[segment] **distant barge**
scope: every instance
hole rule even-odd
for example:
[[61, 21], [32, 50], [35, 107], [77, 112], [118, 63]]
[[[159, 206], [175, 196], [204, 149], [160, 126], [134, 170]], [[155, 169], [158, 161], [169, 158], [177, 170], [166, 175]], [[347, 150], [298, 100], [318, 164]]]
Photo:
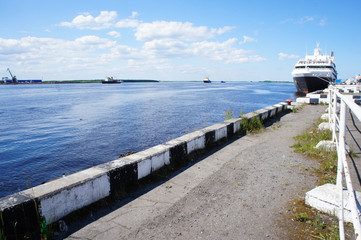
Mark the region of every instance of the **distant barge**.
[[204, 77], [203, 82], [206, 83], [211, 83], [211, 79], [210, 81], [209, 77]]
[[14, 74], [13, 76], [9, 68], [7, 68], [7, 70], [9, 73], [11, 77], [11, 79], [8, 77], [2, 77], [2, 82], [1, 80], [0, 84], [23, 84], [38, 83], [42, 83], [42, 80], [38, 79], [21, 80], [18, 80]]
[[112, 77], [107, 77], [101, 82], [104, 84], [118, 84], [122, 83], [122, 81], [117, 79], [115, 79]]
[[16, 80], [16, 82], [15, 82], [11, 79], [10, 79], [7, 77], [2, 77], [2, 82], [1, 80], [0, 84], [27, 84], [38, 83], [42, 83], [42, 80], [38, 79], [34, 79], [20, 80]]

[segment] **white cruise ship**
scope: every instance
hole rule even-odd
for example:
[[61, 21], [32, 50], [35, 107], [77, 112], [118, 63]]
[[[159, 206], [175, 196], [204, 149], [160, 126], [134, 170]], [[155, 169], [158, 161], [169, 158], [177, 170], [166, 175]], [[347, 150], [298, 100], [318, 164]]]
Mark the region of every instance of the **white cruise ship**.
[[313, 92], [317, 90], [321, 90], [327, 88], [330, 83], [334, 83], [337, 77], [336, 66], [334, 60], [334, 54], [331, 50], [331, 56], [321, 54], [321, 50], [318, 43], [317, 46], [314, 50], [314, 55], [306, 55], [305, 59], [300, 59], [296, 64], [292, 73], [293, 80], [297, 91], [302, 92]]

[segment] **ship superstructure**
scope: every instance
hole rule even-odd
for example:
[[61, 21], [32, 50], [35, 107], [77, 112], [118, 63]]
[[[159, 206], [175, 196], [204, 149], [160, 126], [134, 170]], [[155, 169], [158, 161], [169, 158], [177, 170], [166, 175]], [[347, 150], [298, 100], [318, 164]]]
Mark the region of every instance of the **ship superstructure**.
[[317, 90], [321, 90], [327, 88], [328, 85], [334, 83], [337, 77], [336, 66], [334, 60], [334, 54], [332, 50], [330, 55], [323, 55], [320, 48], [318, 43], [317, 46], [314, 50], [314, 55], [306, 55], [305, 59], [300, 59], [296, 64], [292, 73], [293, 80], [297, 91], [304, 92], [313, 92]]

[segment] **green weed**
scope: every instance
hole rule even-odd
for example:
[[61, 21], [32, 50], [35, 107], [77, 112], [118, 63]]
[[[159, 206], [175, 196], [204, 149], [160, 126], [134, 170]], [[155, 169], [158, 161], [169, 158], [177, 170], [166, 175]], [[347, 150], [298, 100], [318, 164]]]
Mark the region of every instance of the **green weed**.
[[[315, 159], [320, 163], [319, 167], [311, 169], [318, 177], [320, 185], [327, 183], [335, 184], [337, 175], [337, 151], [327, 151], [314, 148], [321, 140], [332, 140], [332, 132], [329, 130], [319, 130], [317, 126], [323, 121], [319, 120], [312, 129], [307, 130], [304, 134], [294, 137], [294, 139], [298, 141], [292, 147], [295, 152], [300, 152]], [[336, 218], [320, 212], [306, 205], [303, 200], [299, 200], [294, 203], [293, 210], [293, 217], [294, 221], [301, 225], [292, 234], [297, 235], [294, 239], [308, 239], [302, 235], [307, 235], [312, 236], [313, 239], [339, 239], [338, 222]], [[352, 232], [352, 227], [345, 225], [348, 232]]]
[[305, 212], [299, 212], [301, 213], [296, 213], [295, 216], [296, 216], [296, 220], [300, 222], [306, 222], [310, 221], [310, 219], [307, 213]]
[[233, 111], [232, 111], [229, 109], [228, 109], [225, 114], [226, 116], [226, 118], [224, 119], [228, 120], [232, 118], [233, 118], [234, 114], [233, 115]]
[[332, 132], [329, 130], [319, 130], [317, 127], [310, 129], [303, 134], [297, 136], [293, 138], [297, 140], [297, 143], [290, 147], [294, 148], [294, 151], [303, 153], [310, 157], [317, 159], [320, 163], [320, 167], [314, 170], [318, 175], [320, 180], [320, 184], [329, 183], [334, 183], [336, 178], [337, 170], [337, 151], [327, 151], [320, 149], [316, 149], [315, 146], [322, 140], [328, 140], [332, 139]]
[[[308, 239], [339, 239], [338, 225], [338, 221], [337, 217], [328, 215], [321, 212], [305, 204], [304, 200], [297, 200], [292, 203], [290, 212], [292, 220], [291, 225], [289, 226], [291, 230], [288, 233], [290, 239], [301, 239], [299, 240]], [[346, 235], [353, 233], [352, 224], [345, 224], [345, 229]]]
[[241, 127], [242, 129], [247, 131], [247, 133], [251, 133], [256, 131], [263, 130], [264, 128], [264, 127], [261, 120], [259, 116], [255, 116], [250, 119], [243, 118], [241, 123]]
[[298, 111], [303, 109], [306, 104], [304, 103], [303, 104], [296, 106], [294, 106], [292, 107], [292, 111], [293, 113], [297, 113]]

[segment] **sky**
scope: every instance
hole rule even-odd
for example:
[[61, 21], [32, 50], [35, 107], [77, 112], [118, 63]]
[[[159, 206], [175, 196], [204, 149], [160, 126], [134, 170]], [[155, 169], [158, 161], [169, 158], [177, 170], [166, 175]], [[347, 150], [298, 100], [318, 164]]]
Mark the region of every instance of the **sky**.
[[85, 0], [63, 0], [59, 1], [47, 0], [0, 0], [0, 77], [10, 76], [7, 67], [20, 79], [71, 80], [104, 79], [107, 75], [122, 79], [153, 79], [165, 81], [201, 81], [206, 76], [215, 81], [292, 81], [291, 73], [296, 61], [308, 54], [312, 54], [318, 42], [325, 55], [334, 50], [339, 79], [346, 79], [361, 73], [361, 0], [346, 0], [342, 1], [328, 0], [279, 1], [259, 0], [191, 0]]

